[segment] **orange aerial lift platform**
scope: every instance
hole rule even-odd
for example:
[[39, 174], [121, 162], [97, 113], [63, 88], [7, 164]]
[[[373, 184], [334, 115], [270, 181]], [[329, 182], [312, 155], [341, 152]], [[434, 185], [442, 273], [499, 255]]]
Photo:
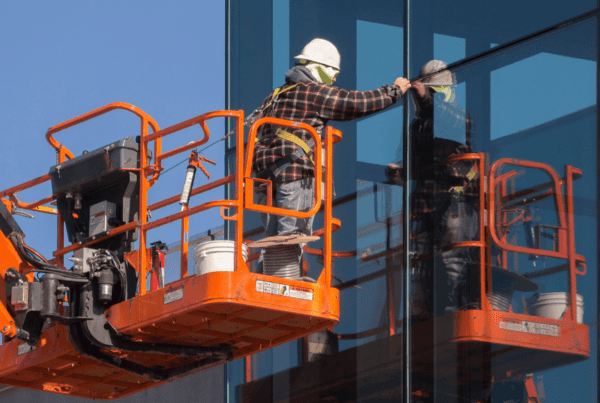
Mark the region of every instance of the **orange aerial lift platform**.
[[[5, 338], [0, 350], [0, 384], [99, 399], [118, 398], [288, 342], [337, 324], [339, 320], [339, 290], [331, 285], [331, 235], [342, 224], [332, 216], [332, 145], [341, 140], [341, 132], [327, 127], [322, 138], [307, 124], [263, 117], [251, 126], [244, 156], [244, 111], [218, 111], [204, 114], [162, 130], [148, 114], [130, 104], [112, 103], [50, 128], [45, 137], [57, 152], [57, 164], [47, 174], [0, 192], [0, 229], [4, 233], [0, 238], [0, 329]], [[245, 248], [253, 242], [244, 238], [244, 212], [252, 211], [301, 217], [313, 215], [322, 208], [324, 212], [324, 227], [315, 233], [323, 236], [323, 269], [317, 281], [263, 275], [251, 272], [245, 258]], [[307, 130], [315, 142], [315, 166], [323, 166], [325, 170], [315, 169], [315, 202], [308, 212], [298, 212], [274, 207], [269, 190], [266, 206], [253, 203], [254, 182], [261, 182], [271, 191], [272, 182], [252, 176], [251, 164], [257, 129], [264, 124]], [[235, 173], [192, 189], [193, 177], [187, 177], [183, 192], [152, 204], [148, 204], [148, 194], [163, 170], [163, 161], [207, 143], [210, 135], [206, 121], [218, 117], [235, 119]], [[234, 231], [233, 270], [188, 275], [188, 236], [190, 216], [218, 207], [221, 217], [232, 222]], [[122, 109], [137, 115], [141, 121], [141, 132], [137, 141], [130, 137], [77, 157], [53, 137], [58, 132], [116, 109]], [[57, 248], [49, 262], [23, 242], [24, 234], [12, 216], [25, 210], [57, 215]], [[176, 221], [181, 222], [181, 279], [166, 285], [157, 280], [162, 254], [157, 246], [149, 246], [148, 231]], [[169, 151], [162, 151], [162, 138], [198, 124], [204, 132], [201, 139]], [[19, 201], [17, 193], [48, 181], [52, 182], [52, 195], [32, 203]], [[207, 201], [191, 206], [188, 198], [228, 184], [233, 190], [231, 199]], [[153, 220], [149, 214], [180, 201], [181, 211]], [[191, 151], [188, 173], [208, 161]], [[72, 252], [73, 268], [65, 268], [64, 256]], [[147, 274], [152, 276], [151, 284], [147, 284]]]
[[[569, 165], [565, 167], [564, 177], [560, 177], [552, 167], [544, 163], [508, 158], [497, 159], [486, 168], [486, 153], [472, 153], [450, 157], [444, 163], [449, 165], [471, 160], [477, 165], [477, 171], [487, 173], [479, 176], [479, 239], [450, 245], [447, 249], [464, 248], [477, 248], [479, 257], [478, 268], [480, 308], [451, 312], [431, 320], [417, 320], [411, 331], [423, 337], [413, 338], [412, 347], [415, 370], [423, 365], [422, 372], [428, 372], [431, 364], [427, 357], [435, 350], [437, 371], [440, 377], [446, 367], [448, 374], [457, 372], [457, 361], [472, 358], [468, 368], [463, 368], [466, 372], [489, 375], [496, 382], [513, 377], [569, 364], [587, 359], [590, 353], [589, 328], [577, 314], [577, 277], [587, 273], [585, 258], [576, 253], [573, 196], [573, 182], [582, 176], [581, 171]], [[561, 317], [544, 317], [535, 313], [532, 306], [523, 298], [519, 313], [513, 310], [511, 299], [514, 291], [531, 292], [538, 290], [537, 279], [561, 273], [566, 273], [567, 282], [562, 282], [564, 305]], [[518, 272], [519, 256], [528, 257], [530, 262], [545, 257], [551, 264], [547, 267], [532, 270], [523, 268]], [[547, 216], [555, 216], [553, 225], [546, 224], [547, 218], [534, 220], [531, 213], [535, 204], [544, 201]], [[516, 178], [537, 175], [533, 185], [527, 185], [518, 190], [508, 183]], [[524, 232], [515, 231], [516, 224], [524, 224]], [[549, 180], [545, 183], [538, 180], [546, 176]], [[516, 233], [524, 234], [517, 240]], [[421, 352], [426, 359], [420, 359]]]

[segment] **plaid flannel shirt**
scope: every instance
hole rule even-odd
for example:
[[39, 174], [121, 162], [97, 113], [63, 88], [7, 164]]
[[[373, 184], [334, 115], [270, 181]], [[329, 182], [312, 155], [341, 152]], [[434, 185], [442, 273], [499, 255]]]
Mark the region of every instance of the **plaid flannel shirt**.
[[[462, 107], [445, 102], [435, 102], [431, 94], [427, 93], [423, 99], [417, 100], [419, 115], [411, 124], [410, 130], [414, 147], [413, 164], [413, 177], [416, 181], [416, 185], [412, 195], [412, 213], [423, 218], [423, 214], [443, 214], [449, 203], [453, 187], [461, 188], [463, 197], [473, 203], [478, 204], [478, 176], [467, 175], [476, 166], [475, 162], [469, 160], [455, 163], [449, 166], [440, 163], [449, 156], [473, 152], [470, 147], [455, 141], [435, 136], [445, 128], [456, 131], [454, 136], [461, 134], [466, 137], [470, 136], [472, 122], [469, 115]], [[436, 117], [436, 124], [444, 127], [434, 127], [434, 113]]]
[[[346, 121], [366, 116], [387, 108], [396, 102], [403, 95], [397, 86], [384, 86], [373, 91], [349, 91], [325, 84], [313, 82], [302, 82], [281, 94], [270, 106], [271, 96], [267, 97], [259, 109], [264, 109], [263, 116], [275, 117], [308, 124], [314, 127], [319, 135], [329, 120], [340, 121]], [[253, 172], [260, 172], [270, 167], [277, 161], [294, 153], [298, 146], [285, 139], [275, 136], [277, 128], [270, 125], [264, 125], [254, 150], [253, 161]], [[290, 163], [275, 180], [280, 183], [286, 183], [308, 177], [314, 176], [314, 166], [306, 154], [302, 153], [302, 157]], [[305, 130], [284, 129], [307, 142], [312, 138]], [[282, 90], [292, 86], [286, 83]]]

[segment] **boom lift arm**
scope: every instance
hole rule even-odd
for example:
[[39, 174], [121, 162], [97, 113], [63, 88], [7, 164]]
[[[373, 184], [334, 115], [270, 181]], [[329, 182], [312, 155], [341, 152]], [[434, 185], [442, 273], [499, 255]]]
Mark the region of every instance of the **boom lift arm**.
[[[0, 348], [0, 383], [92, 398], [115, 398], [155, 386], [159, 382], [207, 369], [307, 335], [335, 325], [339, 319], [339, 290], [331, 286], [331, 233], [340, 228], [340, 221], [332, 217], [332, 145], [341, 140], [341, 133], [329, 127], [325, 128], [323, 143], [313, 128], [305, 124], [269, 118], [256, 121], [248, 134], [252, 140], [260, 124], [277, 124], [284, 127], [301, 127], [309, 132], [316, 144], [316, 164], [325, 166], [325, 172], [315, 169], [316, 193], [313, 207], [307, 212], [299, 212], [254, 204], [251, 190], [253, 178], [250, 163], [254, 141], [244, 150], [243, 111], [219, 111], [207, 113], [161, 130], [151, 117], [131, 104], [114, 103], [52, 127], [45, 137], [57, 152], [57, 163], [48, 174], [0, 192], [5, 212], [0, 215], [0, 253], [4, 258], [0, 264], [0, 275], [11, 291], [4, 305], [0, 299], [0, 327], [7, 338]], [[317, 213], [324, 204], [324, 229], [318, 230], [324, 237], [324, 269], [316, 283], [251, 273], [241, 247], [253, 241], [244, 239], [244, 210], [303, 217]], [[158, 179], [165, 159], [191, 151], [189, 166], [194, 171], [199, 167], [207, 175], [202, 163], [214, 163], [191, 150], [209, 141], [209, 133], [206, 121], [216, 117], [235, 118], [236, 144], [235, 174], [195, 188], [187, 180], [183, 193], [148, 204], [148, 192]], [[221, 218], [231, 221], [235, 236], [234, 271], [220, 271], [191, 276], [187, 273], [188, 217], [215, 207], [221, 208]], [[137, 140], [129, 137], [76, 157], [52, 136], [63, 130], [115, 109], [124, 109], [142, 118], [141, 133]], [[33, 203], [16, 202], [19, 208], [58, 215], [57, 248], [50, 263], [22, 242], [24, 235], [9, 213], [16, 193], [47, 181], [52, 182], [52, 196]], [[155, 281], [147, 292], [146, 275], [161, 265], [159, 253], [148, 245], [147, 232], [177, 220], [181, 221], [181, 280], [167, 285]], [[162, 151], [162, 137], [199, 124], [204, 134], [202, 138], [169, 151]], [[231, 199], [210, 201], [190, 206], [192, 196], [229, 184], [234, 188]], [[183, 200], [182, 211], [151, 220], [150, 213], [178, 202]], [[63, 265], [64, 256], [72, 252], [74, 266], [67, 271]], [[37, 374], [32, 382], [21, 380], [21, 375]], [[39, 376], [41, 368], [54, 368], [53, 372]], [[108, 375], [92, 377], [86, 368]], [[55, 199], [56, 209], [44, 206]], [[277, 287], [292, 293], [273, 293]], [[149, 150], [153, 143], [154, 151], [151, 158]], [[34, 272], [43, 273], [37, 280]], [[322, 202], [321, 183], [325, 192]], [[64, 237], [71, 242], [65, 247]]]

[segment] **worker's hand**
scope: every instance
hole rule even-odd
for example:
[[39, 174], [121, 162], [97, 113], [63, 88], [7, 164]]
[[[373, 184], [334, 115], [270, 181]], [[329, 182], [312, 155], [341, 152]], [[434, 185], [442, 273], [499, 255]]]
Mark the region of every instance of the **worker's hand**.
[[391, 163], [386, 166], [385, 173], [387, 178], [392, 182], [400, 186], [404, 186], [404, 168], [398, 164], [394, 163]]
[[416, 81], [414, 82], [413, 82], [411, 87], [413, 91], [417, 94], [419, 98], [423, 98], [425, 96], [426, 90], [425, 86], [422, 82]]
[[394, 85], [397, 85], [401, 90], [404, 95], [408, 89], [411, 88], [411, 84], [409, 80], [405, 78], [401, 77], [399, 77], [394, 81]]

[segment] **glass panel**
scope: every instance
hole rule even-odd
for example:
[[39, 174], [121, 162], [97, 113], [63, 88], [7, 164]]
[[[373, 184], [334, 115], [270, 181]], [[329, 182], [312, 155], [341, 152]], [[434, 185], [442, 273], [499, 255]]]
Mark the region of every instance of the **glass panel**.
[[279, 87], [285, 83], [284, 75], [291, 66], [290, 64], [291, 58], [297, 54], [290, 55], [289, 42], [290, 33], [289, 26], [289, 2], [274, 1], [273, 4], [273, 88]]
[[[380, 87], [384, 83], [389, 84], [394, 80], [402, 69], [403, 63], [403, 31], [401, 27], [358, 20], [357, 25], [357, 89], [361, 91], [370, 90]], [[374, 164], [382, 164], [402, 160], [402, 146], [401, 131], [403, 119], [403, 109], [400, 102], [397, 107], [386, 110], [374, 116], [360, 121], [357, 125], [357, 160]], [[392, 42], [378, 40], [380, 38], [395, 38]], [[380, 55], [387, 55], [383, 59]]]
[[[597, 64], [596, 17], [575, 23], [431, 78], [435, 85], [423, 87], [423, 96], [413, 91], [414, 111], [410, 126], [411, 148], [411, 307], [423, 306], [427, 309], [412, 312], [411, 344], [412, 395], [429, 396], [437, 402], [489, 401], [493, 402], [524, 401], [536, 395], [548, 402], [597, 401], [597, 273], [585, 268], [597, 266], [597, 143], [596, 80]], [[563, 77], [569, 84], [561, 87], [559, 77]]]
[[[538, 0], [522, 2], [510, 5], [504, 2], [485, 3], [475, 0], [448, 1], [442, 0], [421, 0], [410, 2], [411, 76], [416, 78], [422, 65], [433, 58], [451, 63], [466, 57], [470, 57], [487, 50], [491, 47], [503, 44], [591, 11], [597, 8], [597, 0], [583, 0], [575, 2], [567, 2], [560, 0]], [[462, 46], [462, 57], [456, 48], [449, 53], [448, 40], [440, 39], [440, 36], [459, 41], [452, 43], [453, 47]]]
[[[411, 120], [404, 123], [402, 105], [358, 122], [331, 123], [345, 134], [342, 142], [335, 146], [335, 215], [343, 224], [333, 238], [333, 251], [348, 251], [347, 258], [336, 258], [333, 283], [340, 289], [340, 322], [333, 330], [254, 356], [251, 369], [253, 382], [239, 385], [236, 396], [242, 401], [405, 401], [422, 402], [496, 402], [527, 401], [535, 393], [541, 402], [597, 401], [597, 276], [594, 270], [597, 252], [597, 38], [595, 21], [579, 18], [576, 22], [473, 61], [452, 71], [453, 86], [438, 89], [425, 131], [430, 138], [418, 140], [414, 99], [409, 101]], [[334, 42], [342, 54], [342, 68], [336, 85], [345, 89], [371, 90], [399, 76], [404, 59], [409, 58], [410, 76], [417, 77], [423, 65], [434, 58], [451, 64], [597, 8], [597, 1], [566, 2], [538, 0], [514, 6], [498, 2], [491, 5], [469, 0], [454, 2], [428, 0], [410, 1], [410, 33], [403, 30], [403, 1], [360, 2], [304, 0], [278, 3], [259, 0], [235, 9], [253, 13], [254, 21], [236, 23], [240, 55], [256, 48], [263, 60], [237, 58], [236, 101], [250, 112], [273, 87], [281, 84], [283, 71], [294, 63], [293, 56], [310, 40], [318, 36]], [[404, 184], [400, 176], [393, 182], [386, 177], [385, 165], [394, 161], [410, 167], [410, 222], [404, 224]], [[307, 274], [316, 279], [322, 266], [317, 256], [306, 256]], [[403, 351], [410, 350], [410, 390], [406, 390]], [[404, 142], [411, 144], [409, 161], [401, 162]], [[401, 127], [410, 123], [409, 138], [401, 141]], [[572, 277], [574, 290], [583, 297], [583, 306], [570, 291]], [[546, 307], [553, 307], [559, 318], [549, 318]], [[404, 34], [410, 36], [409, 50], [402, 47]], [[322, 214], [316, 216], [314, 228], [322, 227]], [[259, 35], [249, 29], [260, 19]], [[404, 251], [404, 233], [409, 232], [408, 251]], [[406, 289], [410, 290], [408, 308], [404, 303]], [[413, 263], [405, 270], [407, 254]], [[570, 165], [581, 170], [572, 172], [565, 169]], [[247, 85], [249, 76], [260, 80]], [[309, 245], [320, 249], [321, 241]], [[582, 308], [566, 309], [570, 303]], [[583, 311], [583, 323], [576, 322]], [[557, 291], [559, 302], [551, 299]]]
[[[510, 65], [494, 70], [491, 75], [491, 140], [534, 127], [548, 121], [564, 116], [596, 104], [596, 61], [581, 58], [555, 54], [548, 52], [541, 52]], [[530, 102], [524, 97], [515, 97], [513, 88], [528, 88], [535, 89], [536, 102]], [[563, 78], [569, 81], [570, 85], [551, 85], [559, 78]], [[573, 89], [572, 84], [583, 89], [575, 97], [572, 93]], [[510, 120], [502, 120], [506, 116], [512, 116]], [[511, 81], [511, 86], [504, 85]]]
[[[316, 333], [301, 341], [265, 351], [252, 357], [251, 371], [252, 382], [240, 385], [236, 395], [244, 401], [325, 401], [334, 399], [351, 400], [369, 396], [374, 392], [368, 386], [376, 382], [388, 382], [395, 387], [400, 381], [402, 357], [394, 353], [389, 359], [398, 374], [379, 381], [372, 371], [381, 364], [372, 358], [387, 342], [390, 329], [390, 305], [394, 322], [400, 311], [401, 274], [398, 266], [387, 274], [386, 261], [402, 261], [399, 245], [400, 225], [401, 187], [377, 184], [386, 181], [385, 165], [402, 158], [402, 101], [395, 108], [357, 121], [329, 123], [343, 132], [343, 141], [334, 147], [334, 181], [336, 196], [333, 215], [342, 221], [342, 228], [333, 236], [333, 250], [345, 252], [345, 258], [335, 259], [334, 281], [341, 289], [341, 322], [335, 328]], [[260, 40], [263, 46], [258, 52], [272, 51], [264, 61], [270, 66], [259, 63], [232, 64], [232, 106], [242, 105], [247, 114], [258, 106], [242, 94], [259, 84], [248, 85], [242, 78], [256, 76], [261, 80], [260, 96], [264, 98], [273, 88], [262, 81], [268, 74], [274, 86], [282, 84], [286, 67], [295, 64], [294, 58], [309, 41], [316, 37], [324, 38], [335, 44], [341, 54], [341, 71], [334, 85], [349, 90], [373, 90], [392, 83], [403, 72], [403, 3], [384, 1], [358, 2], [305, 0], [273, 3], [272, 14], [263, 9], [264, 14], [271, 18], [270, 33]], [[236, 26], [237, 43], [231, 50], [237, 59], [237, 46], [256, 46], [256, 34], [249, 29], [250, 23], [241, 23]], [[317, 256], [305, 255], [308, 276], [317, 279], [323, 267]], [[362, 253], [385, 253], [389, 245], [397, 249], [393, 259], [375, 257], [365, 262], [361, 258]], [[364, 186], [376, 188], [371, 197], [356, 199]], [[247, 6], [235, 1], [235, 15], [242, 15]], [[314, 225], [315, 230], [323, 226], [322, 214], [317, 214]], [[373, 231], [373, 235], [357, 235], [357, 227]], [[364, 216], [357, 210], [365, 208], [377, 216]], [[398, 299], [388, 299], [388, 287], [397, 295]], [[320, 241], [309, 244], [311, 248], [323, 248]], [[273, 47], [265, 46], [272, 34]], [[396, 337], [395, 346], [401, 346], [401, 337]], [[260, 8], [265, 4], [260, 1], [255, 4]], [[371, 370], [362, 370], [365, 363]], [[246, 230], [251, 227], [246, 219]]]
[[241, 395], [236, 391], [240, 390], [239, 386], [245, 382], [245, 359], [238, 359], [225, 365], [226, 380], [225, 385], [226, 389], [224, 402], [233, 403], [238, 403], [244, 401]]
[[[274, 66], [272, 47], [265, 44], [271, 44], [273, 40], [273, 19], [272, 0], [255, 0], [249, 1], [229, 0], [229, 40], [227, 53], [228, 57], [227, 96], [227, 108], [231, 110], [244, 110], [246, 117], [258, 107], [273, 88], [274, 79], [272, 70]], [[227, 139], [226, 149], [235, 148], [235, 137], [231, 136]]]

